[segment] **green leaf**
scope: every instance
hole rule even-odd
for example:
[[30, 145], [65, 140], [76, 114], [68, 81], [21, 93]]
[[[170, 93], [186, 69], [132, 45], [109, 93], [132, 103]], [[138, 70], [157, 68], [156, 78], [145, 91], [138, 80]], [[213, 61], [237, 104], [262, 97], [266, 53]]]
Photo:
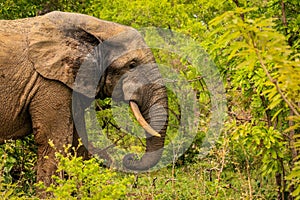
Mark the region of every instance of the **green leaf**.
[[271, 99], [268, 94], [268, 98], [272, 101], [271, 102], [268, 107], [270, 109], [272, 109], [279, 105], [282, 101], [281, 95], [280, 94], [277, 94]]
[[270, 152], [273, 159], [277, 159], [277, 154], [275, 150], [274, 149], [270, 149]]
[[284, 109], [285, 108], [280, 108], [280, 110], [279, 108], [273, 116], [271, 120], [272, 121], [274, 121], [277, 117]]

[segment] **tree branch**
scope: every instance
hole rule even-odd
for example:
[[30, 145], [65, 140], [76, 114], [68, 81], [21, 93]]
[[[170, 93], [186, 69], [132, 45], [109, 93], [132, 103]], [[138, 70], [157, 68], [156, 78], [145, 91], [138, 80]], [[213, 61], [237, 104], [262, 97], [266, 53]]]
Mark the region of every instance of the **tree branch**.
[[[233, 2], [237, 5], [235, 6], [240, 7], [239, 1], [237, 0], [233, 0]], [[244, 15], [245, 14], [241, 13], [240, 16], [242, 20], [243, 22], [245, 17]]]
[[285, 96], [283, 92], [279, 86], [279, 82], [278, 84], [277, 80], [273, 79], [273, 78], [269, 72], [262, 59], [258, 51], [259, 50], [255, 48], [255, 51], [260, 63], [268, 78], [271, 82], [275, 85], [276, 89], [282, 98], [292, 111], [295, 115], [300, 116], [299, 112], [296, 109], [292, 104]]
[[282, 19], [283, 24], [286, 28], [288, 26], [286, 17], [285, 8], [284, 0], [281, 1], [281, 5]]

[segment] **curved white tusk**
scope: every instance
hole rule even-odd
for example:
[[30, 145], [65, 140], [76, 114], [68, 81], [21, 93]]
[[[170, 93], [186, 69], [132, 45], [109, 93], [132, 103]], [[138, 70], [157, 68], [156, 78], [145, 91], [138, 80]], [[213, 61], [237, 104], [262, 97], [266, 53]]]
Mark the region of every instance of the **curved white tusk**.
[[139, 109], [137, 104], [135, 102], [131, 101], [129, 103], [132, 110], [134, 114], [134, 115], [141, 126], [151, 135], [157, 137], [161, 137], [161, 135], [150, 126], [146, 121], [142, 115]]

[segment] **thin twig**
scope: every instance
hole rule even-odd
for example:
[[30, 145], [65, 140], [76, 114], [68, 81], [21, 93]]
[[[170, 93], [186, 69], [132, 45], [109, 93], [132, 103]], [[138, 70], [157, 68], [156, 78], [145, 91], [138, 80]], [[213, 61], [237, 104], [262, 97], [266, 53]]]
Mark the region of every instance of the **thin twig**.
[[[217, 178], [217, 183], [220, 183], [221, 181], [221, 175], [223, 171], [225, 164], [226, 160], [225, 162], [227, 147], [228, 143], [227, 139], [224, 145], [221, 153], [223, 154], [221, 154], [222, 156], [220, 170], [218, 171]], [[215, 196], [216, 198], [219, 192], [219, 188], [217, 187], [215, 192]]]
[[246, 167], [247, 177], [248, 183], [249, 195], [249, 199], [251, 200], [253, 199], [252, 192], [251, 180], [250, 165], [248, 157], [245, 148], [244, 150], [244, 146], [243, 149], [244, 153], [246, 156]]

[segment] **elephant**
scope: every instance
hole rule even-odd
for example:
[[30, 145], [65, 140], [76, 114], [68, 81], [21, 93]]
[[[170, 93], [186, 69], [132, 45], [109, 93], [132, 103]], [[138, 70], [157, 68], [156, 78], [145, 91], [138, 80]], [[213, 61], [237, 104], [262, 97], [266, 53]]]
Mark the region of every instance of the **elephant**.
[[[133, 171], [147, 171], [158, 163], [162, 155], [168, 123], [168, 105], [167, 90], [151, 49], [147, 46], [141, 34], [134, 28], [82, 14], [54, 11], [41, 16], [14, 20], [0, 20], [0, 128], [0, 143], [10, 140], [18, 139], [30, 134], [34, 134], [34, 141], [37, 146], [37, 182], [42, 181], [46, 186], [52, 183], [51, 177], [56, 170], [55, 152], [63, 150], [64, 145], [78, 145], [78, 139], [82, 138], [84, 146], [79, 148], [78, 154], [86, 158], [89, 152], [87, 136], [84, 119], [84, 110], [96, 99], [113, 98], [117, 101], [122, 101], [129, 104], [135, 116], [145, 131], [146, 143], [146, 149], [143, 155], [139, 160], [134, 154], [125, 155], [123, 159], [123, 168]], [[53, 142], [55, 149], [50, 146], [49, 141]]]

